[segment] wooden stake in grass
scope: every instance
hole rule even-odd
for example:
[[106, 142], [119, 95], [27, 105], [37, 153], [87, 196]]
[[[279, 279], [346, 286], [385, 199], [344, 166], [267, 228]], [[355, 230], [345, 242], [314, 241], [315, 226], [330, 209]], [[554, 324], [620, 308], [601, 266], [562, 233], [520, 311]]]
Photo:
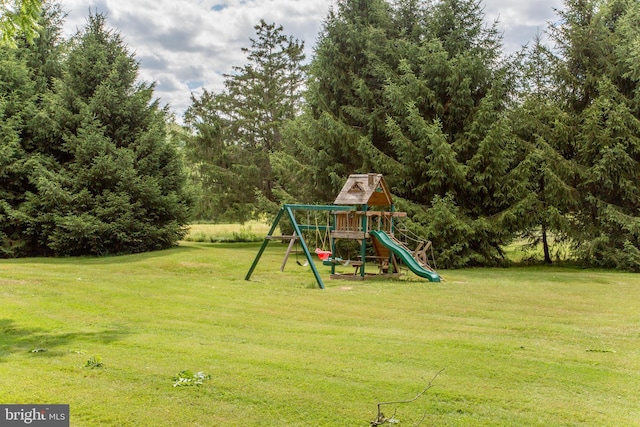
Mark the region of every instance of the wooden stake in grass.
[[[377, 415], [376, 419], [370, 422], [371, 427], [375, 426], [379, 426], [387, 423], [394, 424], [398, 422], [395, 418], [395, 410], [394, 415], [390, 418], [386, 418], [381, 409], [382, 405], [386, 405], [407, 404], [415, 401], [425, 393], [429, 389], [433, 386], [432, 384], [434, 380], [438, 377], [438, 375], [444, 371], [444, 368], [437, 372], [434, 376], [429, 382], [425, 388], [413, 398], [409, 400], [398, 401], [382, 402], [377, 403]], [[417, 426], [423, 422], [426, 416], [426, 411], [422, 418], [416, 425]]]

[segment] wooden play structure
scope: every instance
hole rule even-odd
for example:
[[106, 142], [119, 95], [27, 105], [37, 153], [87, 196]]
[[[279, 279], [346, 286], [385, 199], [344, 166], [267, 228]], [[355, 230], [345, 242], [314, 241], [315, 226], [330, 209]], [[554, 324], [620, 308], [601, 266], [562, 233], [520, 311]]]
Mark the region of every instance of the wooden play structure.
[[[400, 273], [400, 262], [415, 274], [434, 282], [439, 282], [441, 278], [428, 263], [427, 255], [431, 243], [427, 241], [416, 241], [411, 250], [407, 242], [396, 237], [399, 232], [397, 223], [400, 218], [406, 217], [406, 212], [395, 212], [392, 197], [382, 174], [351, 174], [332, 205], [302, 205], [286, 204], [281, 207], [244, 280], [249, 280], [266, 247], [271, 240], [290, 241], [281, 269], [282, 271], [296, 242], [300, 244], [302, 250], [320, 288], [324, 289], [324, 285], [305, 239], [305, 232], [323, 233], [328, 237], [330, 249], [318, 248], [314, 251], [323, 264], [331, 267], [331, 279], [354, 279], [361, 280], [368, 277], [384, 275], [395, 276]], [[359, 242], [359, 254], [355, 260], [344, 260], [336, 255], [336, 244], [341, 238]], [[293, 233], [289, 235], [272, 235], [285, 214], [293, 228]], [[347, 265], [355, 270], [349, 274], [336, 272], [336, 266]], [[317, 220], [319, 212], [326, 213], [327, 220], [321, 226]], [[305, 212], [307, 213], [307, 223], [301, 222]], [[315, 224], [308, 219], [313, 211]], [[371, 265], [375, 266], [374, 273], [368, 270]]]

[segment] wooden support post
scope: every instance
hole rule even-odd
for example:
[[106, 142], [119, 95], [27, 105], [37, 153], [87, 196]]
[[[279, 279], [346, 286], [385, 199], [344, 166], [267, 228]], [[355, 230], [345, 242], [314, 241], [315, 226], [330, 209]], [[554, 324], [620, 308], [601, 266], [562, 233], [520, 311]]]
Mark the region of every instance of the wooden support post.
[[366, 274], [365, 270], [366, 266], [366, 237], [369, 231], [368, 228], [367, 216], [366, 213], [368, 209], [368, 205], [364, 205], [363, 208], [362, 222], [361, 224], [363, 232], [363, 238], [361, 242], [361, 259], [363, 263], [360, 269], [360, 276], [364, 279]]
[[[330, 238], [331, 250], [332, 254], [331, 257], [335, 259], [336, 257], [336, 244], [334, 239], [330, 234]], [[332, 262], [331, 267], [331, 275], [333, 275], [335, 274], [336, 264], [335, 262]], [[335, 224], [335, 220], [334, 218], [334, 222]]]
[[294, 231], [293, 235], [289, 237], [290, 236], [282, 236], [284, 240], [284, 238], [289, 238], [290, 240], [283, 262], [281, 266], [280, 271], [283, 272], [289, 256], [298, 237]]

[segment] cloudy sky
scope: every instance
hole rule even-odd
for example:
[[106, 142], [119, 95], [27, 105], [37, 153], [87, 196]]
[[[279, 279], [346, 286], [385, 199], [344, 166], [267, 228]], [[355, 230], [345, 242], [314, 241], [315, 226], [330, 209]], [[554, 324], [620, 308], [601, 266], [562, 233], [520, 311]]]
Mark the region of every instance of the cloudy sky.
[[[254, 26], [262, 20], [284, 26], [284, 33], [305, 42], [307, 58], [311, 57], [322, 22], [329, 10], [339, 0], [61, 0], [62, 7], [67, 13], [66, 34], [70, 35], [83, 26], [90, 11], [106, 14], [108, 24], [119, 31], [140, 64], [140, 78], [148, 82], [156, 82], [156, 94], [163, 104], [169, 104], [179, 120], [190, 103], [190, 93], [199, 93], [204, 88], [218, 92], [222, 87], [223, 73], [228, 73], [232, 66], [243, 66], [245, 58], [240, 48], [250, 46], [249, 38], [256, 36]], [[534, 35], [546, 29], [546, 23], [557, 18], [553, 8], [560, 8], [563, 0], [483, 0], [486, 21], [499, 20], [499, 29], [503, 31], [505, 51], [513, 52], [531, 40]]]

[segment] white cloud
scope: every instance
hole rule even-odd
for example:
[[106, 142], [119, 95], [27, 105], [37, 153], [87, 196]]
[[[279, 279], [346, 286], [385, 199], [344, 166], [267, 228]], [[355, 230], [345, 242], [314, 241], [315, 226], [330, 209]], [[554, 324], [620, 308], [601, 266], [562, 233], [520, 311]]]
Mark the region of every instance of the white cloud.
[[[203, 87], [215, 91], [222, 90], [223, 74], [231, 72], [233, 66], [243, 66], [245, 57], [240, 48], [250, 46], [249, 39], [255, 36], [254, 26], [261, 20], [283, 26], [285, 33], [305, 42], [307, 58], [311, 57], [322, 23], [330, 8], [338, 0], [61, 0], [63, 9], [68, 12], [66, 33], [70, 35], [83, 26], [90, 11], [106, 14], [108, 24], [119, 31], [140, 62], [140, 79], [149, 82], [156, 82], [156, 95], [164, 103], [168, 103], [179, 119], [190, 103], [190, 92], [200, 93]], [[542, 0], [538, 2], [503, 0], [485, 0], [483, 4], [487, 22], [499, 18], [499, 29], [504, 32], [504, 47], [509, 52], [517, 50], [546, 28], [546, 22], [556, 17], [553, 8], [561, 7], [561, 0]]]
[[484, 0], [483, 4], [486, 20], [492, 23], [494, 19], [498, 19], [498, 28], [504, 33], [504, 46], [505, 52], [510, 53], [517, 51], [523, 46], [531, 42], [536, 34], [542, 34], [547, 28], [547, 23], [554, 20], [556, 16], [554, 9], [559, 9], [562, 5], [562, 0], [519, 1], [507, 0]]

